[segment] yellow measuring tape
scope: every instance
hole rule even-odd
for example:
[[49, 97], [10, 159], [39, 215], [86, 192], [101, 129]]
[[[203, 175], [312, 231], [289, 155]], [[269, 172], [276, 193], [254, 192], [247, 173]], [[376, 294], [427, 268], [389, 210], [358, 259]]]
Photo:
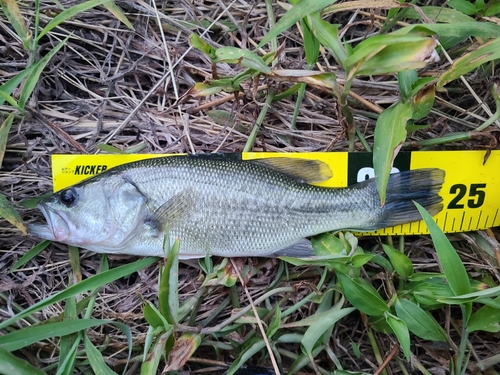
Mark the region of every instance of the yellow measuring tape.
[[[446, 172], [446, 178], [440, 193], [444, 201], [444, 209], [434, 219], [444, 232], [451, 233], [485, 229], [500, 225], [500, 151], [493, 151], [486, 157], [485, 151], [420, 151], [399, 153], [394, 163], [393, 172], [425, 168], [440, 168]], [[229, 158], [246, 160], [273, 157], [299, 158], [321, 160], [329, 165], [333, 173], [333, 177], [317, 185], [329, 187], [344, 187], [374, 176], [371, 153], [324, 152], [312, 153], [271, 153], [265, 152], [251, 153], [229, 154]], [[52, 155], [52, 173], [55, 192], [118, 165], [148, 158], [167, 156], [160, 154], [109, 154], [104, 155]], [[405, 235], [428, 234], [424, 221], [420, 221], [395, 227], [382, 229], [372, 233], [363, 233], [363, 235]]]

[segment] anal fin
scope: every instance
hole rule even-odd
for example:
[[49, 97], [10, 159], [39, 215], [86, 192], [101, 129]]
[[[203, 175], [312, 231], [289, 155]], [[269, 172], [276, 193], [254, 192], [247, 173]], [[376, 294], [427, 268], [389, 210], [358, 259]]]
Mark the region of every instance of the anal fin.
[[305, 239], [303, 239], [296, 243], [274, 252], [272, 255], [276, 257], [284, 256], [298, 258], [303, 258], [316, 256], [313, 250], [312, 245], [310, 241]]

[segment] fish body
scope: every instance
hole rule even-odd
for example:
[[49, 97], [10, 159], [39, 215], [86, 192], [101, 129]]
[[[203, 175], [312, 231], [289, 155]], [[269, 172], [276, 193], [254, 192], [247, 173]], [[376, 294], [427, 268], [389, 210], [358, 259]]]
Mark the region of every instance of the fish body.
[[49, 225], [30, 225], [30, 232], [40, 237], [85, 248], [96, 252], [126, 254], [145, 256], [164, 256], [163, 244], [166, 227], [172, 241], [180, 237], [180, 259], [203, 257], [207, 254], [227, 257], [246, 256], [276, 256], [280, 255], [301, 256], [313, 255], [310, 243], [304, 238], [324, 232], [345, 229], [368, 231], [418, 220], [420, 216], [414, 205], [413, 199], [423, 205], [432, 215], [442, 210], [442, 200], [438, 193], [444, 178], [444, 172], [437, 169], [424, 169], [391, 175], [387, 191], [386, 205], [381, 206], [374, 179], [346, 188], [328, 188], [311, 185], [306, 182], [323, 173], [326, 163], [293, 159], [266, 159], [262, 161], [243, 161], [175, 156], [143, 160], [119, 166], [52, 195], [40, 201], [39, 206]]

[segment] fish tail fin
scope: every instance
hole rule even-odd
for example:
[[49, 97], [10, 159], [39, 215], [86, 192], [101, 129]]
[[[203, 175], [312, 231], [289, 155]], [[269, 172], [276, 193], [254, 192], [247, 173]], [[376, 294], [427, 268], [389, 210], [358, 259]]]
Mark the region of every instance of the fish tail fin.
[[431, 216], [435, 215], [443, 209], [443, 198], [438, 194], [444, 181], [445, 171], [438, 169], [416, 169], [418, 170], [406, 171], [394, 174], [390, 176], [386, 194], [386, 201], [383, 207], [378, 224], [379, 228], [384, 228], [411, 222], [421, 220], [421, 216], [414, 203], [417, 202], [428, 211]]

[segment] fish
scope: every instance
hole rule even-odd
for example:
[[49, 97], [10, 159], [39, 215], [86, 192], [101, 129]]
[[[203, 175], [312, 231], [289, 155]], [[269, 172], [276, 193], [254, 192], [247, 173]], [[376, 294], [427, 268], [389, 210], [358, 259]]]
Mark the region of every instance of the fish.
[[167, 156], [137, 161], [117, 166], [40, 200], [38, 206], [48, 224], [29, 224], [28, 231], [41, 238], [79, 247], [100, 253], [164, 257], [164, 239], [167, 230], [171, 243], [180, 238], [179, 259], [188, 259], [208, 256], [239, 257], [306, 257], [315, 256], [309, 238], [320, 233], [343, 230], [370, 231], [420, 220], [421, 216], [415, 206], [414, 201], [420, 204], [433, 216], [443, 209], [443, 203], [439, 191], [444, 180], [444, 171], [437, 169], [419, 169], [392, 174], [389, 179], [385, 204], [381, 205], [374, 178], [345, 188], [330, 188], [311, 184], [332, 177], [331, 167], [321, 161], [278, 157], [256, 160], [241, 160], [187, 156]]

